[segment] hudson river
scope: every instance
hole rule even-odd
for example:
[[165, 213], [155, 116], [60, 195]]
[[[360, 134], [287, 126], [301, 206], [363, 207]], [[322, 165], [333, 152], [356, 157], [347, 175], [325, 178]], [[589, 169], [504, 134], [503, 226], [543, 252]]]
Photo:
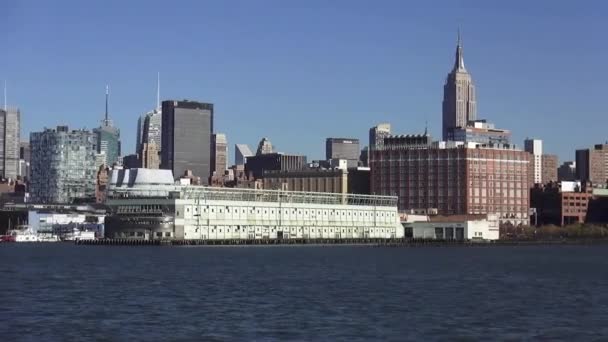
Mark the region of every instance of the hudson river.
[[101, 340], [114, 341], [137, 340], [311, 340], [493, 340], [497, 339], [594, 340], [608, 338], [608, 246], [374, 248], [349, 246], [313, 247], [135, 247], [79, 246], [68, 244], [13, 244], [0, 244], [0, 339], [4, 341]]

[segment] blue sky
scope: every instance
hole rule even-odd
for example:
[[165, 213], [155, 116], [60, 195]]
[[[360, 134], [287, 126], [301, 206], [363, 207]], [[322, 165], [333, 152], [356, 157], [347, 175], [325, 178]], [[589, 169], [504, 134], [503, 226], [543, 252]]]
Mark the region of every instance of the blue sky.
[[110, 115], [122, 131], [124, 152], [133, 153], [137, 116], [155, 107], [157, 71], [161, 73], [161, 98], [166, 99], [190, 99], [215, 103], [216, 131], [227, 133], [232, 157], [234, 143], [246, 143], [255, 146], [261, 137], [267, 136], [281, 152], [308, 154], [309, 159], [323, 158], [325, 137], [356, 137], [367, 143], [367, 129], [379, 122], [390, 122], [396, 134], [423, 132], [426, 120], [432, 135], [440, 138], [442, 86], [452, 65], [458, 26], [463, 34], [465, 63], [477, 86], [478, 115], [514, 132], [514, 142], [521, 146], [525, 137], [543, 138], [546, 152], [559, 154], [561, 161], [574, 158], [574, 150], [607, 140], [608, 47], [606, 43], [608, 3], [601, 1], [322, 1], [118, 1], [42, 1], [0, 1], [0, 47], [0, 79], [8, 81], [8, 103], [22, 108], [22, 137], [28, 137], [30, 132], [64, 123], [76, 128], [97, 126], [103, 115], [105, 83], [111, 86]]

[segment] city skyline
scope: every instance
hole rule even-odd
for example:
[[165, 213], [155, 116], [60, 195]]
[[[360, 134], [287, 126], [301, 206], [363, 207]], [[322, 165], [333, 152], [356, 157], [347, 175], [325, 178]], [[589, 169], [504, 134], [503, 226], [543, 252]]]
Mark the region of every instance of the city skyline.
[[[228, 19], [236, 28], [231, 31], [206, 33], [199, 25], [187, 38], [200, 34], [215, 48], [227, 37], [226, 48], [234, 53], [247, 52], [248, 58], [236, 60], [215, 50], [203, 59], [195, 61], [186, 57], [200, 50], [188, 47], [185, 55], [168, 56], [160, 51], [156, 57], [140, 58], [163, 38], [185, 32], [186, 26], [180, 25], [170, 34], [158, 28], [132, 29], [123, 25], [135, 9], [110, 1], [110, 7], [125, 10], [125, 17], [116, 18], [116, 25], [103, 32], [69, 16], [84, 9], [73, 5], [64, 15], [44, 5], [30, 11], [27, 2], [8, 9], [8, 25], [14, 25], [8, 35], [0, 38], [6, 46], [14, 47], [0, 67], [0, 78], [8, 80], [9, 105], [17, 105], [22, 111], [22, 135], [63, 124], [73, 127], [95, 128], [102, 108], [98, 94], [106, 82], [113, 86], [112, 115], [122, 134], [124, 154], [135, 152], [136, 118], [154, 105], [157, 70], [164, 75], [163, 99], [186, 99], [216, 103], [217, 129], [226, 133], [231, 142], [253, 145], [263, 136], [269, 137], [281, 152], [307, 154], [311, 160], [322, 157], [325, 137], [348, 136], [365, 141], [368, 128], [382, 122], [391, 122], [395, 132], [423, 132], [427, 120], [432, 136], [441, 137], [441, 90], [446, 72], [452, 65], [456, 29], [461, 26], [469, 71], [473, 74], [479, 101], [478, 115], [512, 131], [514, 143], [521, 147], [526, 137], [543, 139], [546, 152], [558, 154], [561, 162], [575, 159], [574, 151], [606, 140], [599, 125], [591, 125], [585, 133], [567, 134], [573, 115], [579, 120], [602, 120], [601, 91], [604, 70], [597, 61], [605, 60], [606, 51], [597, 49], [595, 37], [603, 25], [593, 13], [599, 13], [605, 4], [596, 4], [595, 8], [573, 8], [559, 3], [545, 16], [536, 8], [529, 9], [540, 16], [521, 17], [516, 10], [522, 3], [490, 9], [483, 5], [449, 4], [433, 13], [424, 4], [410, 5], [390, 3], [372, 11], [383, 19], [365, 15], [369, 9], [358, 3], [341, 6], [339, 12], [320, 3], [311, 3], [304, 15], [321, 21], [322, 26], [314, 27], [298, 20], [292, 23], [299, 31], [282, 30], [243, 15], [251, 9], [245, 3], [232, 15], [221, 5], [205, 5], [205, 9], [219, 16], [213, 22]], [[33, 34], [51, 18], [63, 18], [62, 25], [50, 25], [49, 32], [80, 46], [74, 55], [73, 47], [61, 45], [54, 50], [25, 55], [24, 46], [33, 45], [35, 52], [58, 39]], [[293, 134], [276, 122], [276, 117], [298, 123], [308, 133], [296, 142], [291, 139]], [[110, 42], [113, 48], [94, 55], [95, 47], [85, 40], [84, 35]], [[442, 21], [450, 10], [459, 18], [467, 11], [474, 11], [480, 23], [454, 20]], [[507, 22], [517, 15], [524, 27], [504, 29], [484, 26], [491, 22]], [[248, 27], [261, 44], [257, 49], [234, 33]], [[390, 10], [409, 16], [408, 9], [422, 18], [403, 25]], [[41, 61], [44, 56], [56, 61], [58, 51], [67, 56], [64, 64], [54, 65]], [[118, 39], [119, 32], [136, 41], [135, 47], [128, 49]], [[113, 11], [101, 9], [91, 23], [107, 20]], [[341, 43], [334, 48], [320, 35], [327, 32]], [[337, 29], [323, 21], [334, 15], [344, 26]], [[575, 19], [567, 25], [552, 18], [566, 13]], [[273, 13], [284, 13], [288, 19], [296, 15], [288, 8], [277, 6]], [[69, 33], [64, 28], [82, 24], [80, 34]], [[517, 37], [523, 32], [538, 46], [531, 46]], [[161, 15], [160, 7], [151, 5], [148, 14]], [[365, 29], [355, 28], [356, 18], [362, 17]], [[322, 120], [328, 123], [320, 129], [312, 125]], [[572, 90], [567, 84], [577, 84], [577, 93], [571, 96]], [[562, 40], [568, 40], [569, 48], [554, 52], [563, 46]], [[263, 109], [253, 110], [260, 101], [267, 104]], [[274, 38], [270, 45], [262, 38], [269, 35]], [[294, 38], [300, 46], [286, 45]], [[583, 48], [594, 53], [581, 56]], [[356, 46], [361, 56], [351, 55]], [[558, 69], [558, 65], [569, 65], [568, 70]], [[538, 25], [545, 30], [528, 30]], [[294, 53], [281, 53], [281, 47]], [[359, 48], [376, 46], [376, 50]], [[361, 41], [353, 40], [362, 33]]]

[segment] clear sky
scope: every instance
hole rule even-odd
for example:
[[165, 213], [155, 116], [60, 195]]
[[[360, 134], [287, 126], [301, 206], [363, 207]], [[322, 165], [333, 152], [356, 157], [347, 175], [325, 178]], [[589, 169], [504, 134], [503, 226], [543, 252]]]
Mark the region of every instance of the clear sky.
[[232, 160], [234, 143], [249, 143], [253, 149], [264, 135], [282, 152], [307, 154], [310, 160], [324, 157], [325, 137], [356, 137], [366, 144], [368, 128], [380, 122], [391, 122], [395, 134], [422, 133], [427, 119], [431, 135], [440, 138], [442, 86], [453, 63], [457, 28], [462, 30], [465, 63], [477, 87], [478, 115], [514, 132], [514, 142], [521, 147], [526, 136], [544, 139], [546, 152], [559, 154], [561, 161], [574, 159], [574, 150], [607, 140], [608, 54], [608, 2], [602, 1], [341, 1], [321, 0], [291, 1], [142, 1], [22, 0], [0, 2], [0, 80], [8, 80], [8, 103], [22, 109], [22, 135], [26, 141], [30, 132], [62, 124], [77, 128], [97, 126], [103, 115], [105, 83], [111, 84], [110, 115], [121, 129], [124, 153], [134, 153], [137, 116], [154, 108], [156, 97], [156, 73], [161, 72], [161, 99], [185, 99], [214, 102], [217, 132], [227, 133]]

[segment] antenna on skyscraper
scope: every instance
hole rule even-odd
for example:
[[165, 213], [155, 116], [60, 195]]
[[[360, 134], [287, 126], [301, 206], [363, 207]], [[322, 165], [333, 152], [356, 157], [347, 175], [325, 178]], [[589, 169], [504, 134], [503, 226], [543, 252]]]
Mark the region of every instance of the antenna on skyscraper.
[[4, 111], [7, 111], [7, 83], [5, 79], [4, 84]]
[[105, 122], [107, 126], [108, 118], [108, 109], [109, 91], [109, 85], [106, 85], [105, 102]]
[[457, 45], [460, 46], [461, 46], [461, 34], [460, 27], [458, 27], [457, 32]]
[[160, 72], [158, 72], [157, 75], [157, 100], [156, 107], [158, 111], [160, 108]]

